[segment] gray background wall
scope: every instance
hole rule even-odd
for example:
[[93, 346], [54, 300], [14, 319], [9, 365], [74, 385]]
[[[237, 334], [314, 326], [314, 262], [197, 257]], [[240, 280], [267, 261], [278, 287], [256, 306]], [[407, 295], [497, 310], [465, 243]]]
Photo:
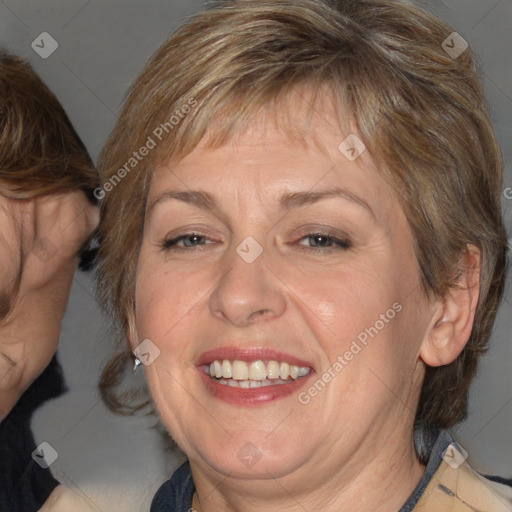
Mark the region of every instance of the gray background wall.
[[[201, 8], [200, 0], [152, 0], [146, 1], [122, 0], [2, 0], [0, 4], [0, 46], [12, 53], [26, 57], [60, 100], [95, 160], [113, 124], [127, 87], [156, 48], [187, 15]], [[70, 392], [42, 407], [35, 416], [33, 424], [37, 442], [48, 441], [60, 455], [51, 468], [58, 479], [82, 493], [99, 511], [146, 511], [154, 491], [184, 457], [178, 453], [164, 451], [164, 445], [151, 418], [117, 418], [108, 413], [99, 398], [96, 387], [101, 366], [108, 358], [112, 345], [106, 319], [102, 317], [94, 298], [92, 283], [87, 275], [76, 273], [69, 306], [64, 320], [59, 352]], [[422, 2], [423, 6], [448, 21], [475, 49], [483, 64], [485, 88], [491, 115], [501, 143], [507, 167], [504, 186], [503, 209], [510, 235], [512, 227], [512, 188], [508, 194], [504, 191], [512, 185], [512, 0], [446, 0]], [[471, 390], [471, 406], [469, 420], [455, 431], [456, 438], [469, 453], [471, 462], [481, 471], [512, 477], [512, 289], [509, 276], [505, 299], [500, 310], [489, 353], [483, 358], [477, 378]], [[30, 45], [43, 32], [47, 32], [59, 43], [56, 51], [46, 59], [41, 58]]]

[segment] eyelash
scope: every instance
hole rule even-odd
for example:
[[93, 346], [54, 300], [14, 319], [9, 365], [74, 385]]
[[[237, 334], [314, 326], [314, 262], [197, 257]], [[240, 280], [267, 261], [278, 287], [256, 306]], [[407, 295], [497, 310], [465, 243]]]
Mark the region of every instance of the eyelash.
[[[319, 236], [332, 241], [337, 247], [311, 247], [299, 245], [299, 250], [306, 252], [321, 252], [328, 253], [341, 250], [345, 251], [351, 248], [351, 242], [347, 239], [341, 239], [335, 236], [331, 233], [318, 231], [320, 232], [312, 232], [305, 235], [298, 240], [301, 241], [307, 238], [311, 238]], [[179, 247], [175, 244], [183, 240], [193, 236], [208, 239], [207, 236], [197, 232], [190, 232], [171, 239], [166, 239], [159, 244], [163, 251], [199, 251], [204, 250], [199, 247], [207, 244], [201, 244], [200, 246], [184, 247]]]

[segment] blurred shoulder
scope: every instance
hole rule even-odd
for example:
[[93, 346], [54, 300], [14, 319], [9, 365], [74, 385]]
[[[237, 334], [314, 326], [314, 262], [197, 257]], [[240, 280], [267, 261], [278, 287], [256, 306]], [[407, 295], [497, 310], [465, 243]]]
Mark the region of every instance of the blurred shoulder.
[[97, 512], [97, 508], [90, 504], [83, 498], [73, 490], [63, 485], [59, 485], [54, 490], [39, 512]]

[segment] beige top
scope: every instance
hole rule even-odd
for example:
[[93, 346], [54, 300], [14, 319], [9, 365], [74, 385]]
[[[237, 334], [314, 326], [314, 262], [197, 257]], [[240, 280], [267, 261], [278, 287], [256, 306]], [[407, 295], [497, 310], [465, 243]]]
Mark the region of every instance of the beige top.
[[445, 457], [426, 488], [416, 506], [413, 512], [512, 512], [512, 489], [504, 485], [492, 482], [476, 473], [466, 461], [457, 466], [457, 464], [449, 464]]

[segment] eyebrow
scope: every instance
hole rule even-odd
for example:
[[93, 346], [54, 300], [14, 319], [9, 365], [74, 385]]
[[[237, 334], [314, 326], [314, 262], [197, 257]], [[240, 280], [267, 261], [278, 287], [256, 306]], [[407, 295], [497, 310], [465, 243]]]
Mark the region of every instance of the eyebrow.
[[[367, 210], [376, 221], [376, 217], [370, 205], [364, 200], [349, 190], [339, 187], [332, 188], [318, 191], [308, 191], [288, 192], [283, 194], [279, 199], [279, 209], [283, 212], [313, 204], [323, 199], [332, 198], [339, 198], [347, 200], [360, 206]], [[176, 199], [192, 205], [206, 211], [219, 212], [220, 208], [219, 204], [213, 196], [207, 192], [199, 190], [190, 190], [186, 191], [166, 191], [158, 195], [155, 199], [149, 206], [147, 212], [148, 220], [155, 206], [160, 203], [172, 199]]]

